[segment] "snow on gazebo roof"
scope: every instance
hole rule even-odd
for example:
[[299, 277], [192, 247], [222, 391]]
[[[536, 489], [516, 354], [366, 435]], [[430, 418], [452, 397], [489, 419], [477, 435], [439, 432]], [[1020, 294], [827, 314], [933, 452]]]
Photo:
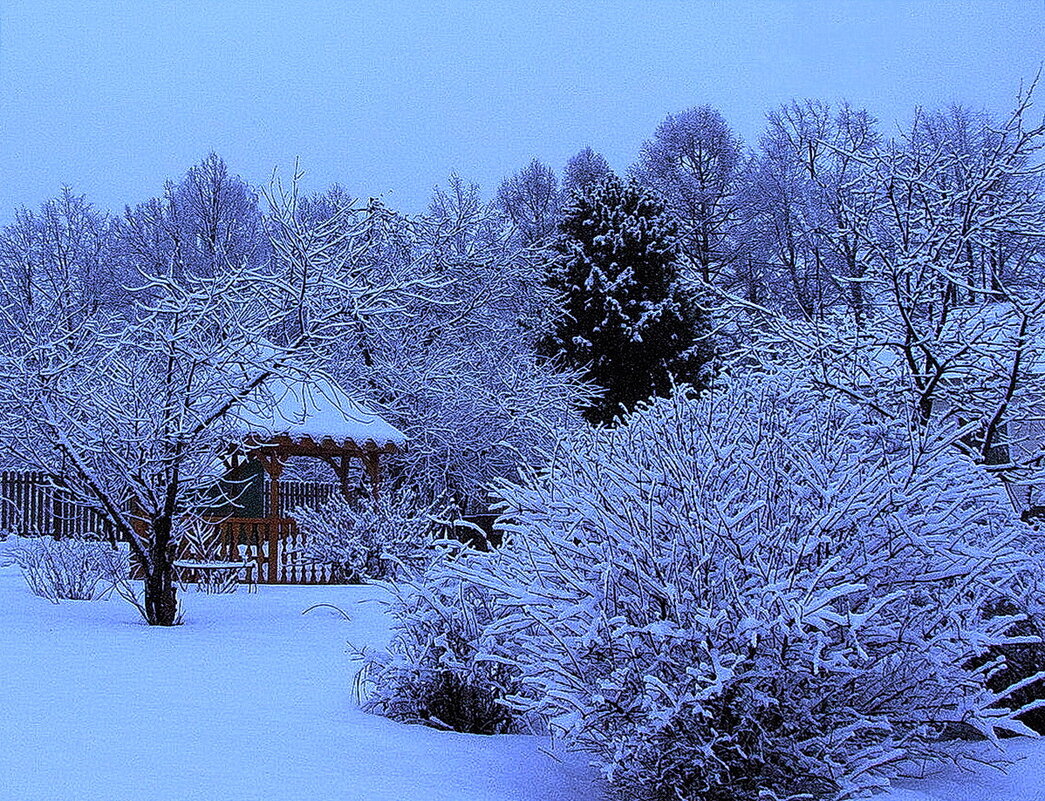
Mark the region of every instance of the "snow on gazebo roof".
[[307, 379], [288, 378], [277, 376], [267, 379], [233, 414], [233, 426], [237, 433], [254, 440], [266, 440], [285, 437], [293, 441], [312, 440], [318, 443], [331, 439], [339, 446], [357, 446], [361, 448], [370, 440], [378, 447], [401, 446], [406, 443], [406, 436], [385, 421], [367, 406], [352, 399], [329, 377], [318, 373]]

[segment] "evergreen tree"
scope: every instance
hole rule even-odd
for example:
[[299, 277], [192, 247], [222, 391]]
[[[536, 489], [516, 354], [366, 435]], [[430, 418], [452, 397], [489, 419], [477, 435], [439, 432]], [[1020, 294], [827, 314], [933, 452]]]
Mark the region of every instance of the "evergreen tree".
[[544, 352], [586, 372], [587, 378], [606, 392], [585, 414], [591, 422], [609, 423], [617, 414], [652, 396], [667, 395], [673, 379], [702, 386], [703, 367], [712, 354], [705, 338], [708, 328], [701, 309], [680, 284], [678, 237], [674, 224], [661, 204], [634, 181], [626, 184], [612, 174], [586, 192], [576, 195], [564, 214], [547, 277], [547, 283], [559, 293], [564, 312], [542, 344]]

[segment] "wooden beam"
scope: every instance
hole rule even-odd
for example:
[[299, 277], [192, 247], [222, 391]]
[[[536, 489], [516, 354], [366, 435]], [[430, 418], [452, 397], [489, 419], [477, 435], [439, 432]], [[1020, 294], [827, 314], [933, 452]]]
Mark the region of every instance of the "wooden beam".
[[351, 498], [350, 473], [351, 464], [353, 456], [343, 455], [338, 457], [330, 456], [321, 456], [315, 457], [320, 459], [329, 465], [335, 473], [339, 481], [339, 486], [343, 496], [347, 499]]
[[248, 453], [261, 462], [270, 478], [270, 507], [273, 515], [279, 515], [279, 478], [285, 461], [290, 457], [299, 456], [318, 458], [328, 463], [338, 476], [343, 494], [348, 497], [350, 493], [350, 468], [352, 459], [358, 459], [362, 461], [369, 480], [371, 497], [377, 499], [380, 489], [380, 455], [399, 453], [399, 447], [392, 441], [379, 446], [371, 438], [361, 444], [351, 439], [339, 443], [329, 437], [322, 438], [317, 442], [315, 438], [306, 435], [295, 439], [286, 435], [278, 435], [266, 440], [251, 436], [245, 443]]
[[399, 452], [398, 446], [391, 441], [379, 446], [370, 439], [361, 444], [349, 439], [339, 443], [326, 437], [317, 443], [312, 437], [303, 437], [296, 440], [284, 435], [266, 440], [252, 438], [245, 444], [249, 451], [255, 455], [267, 452], [277, 452], [283, 456], [335, 457], [348, 456], [354, 458], [363, 458], [367, 453], [394, 454]]

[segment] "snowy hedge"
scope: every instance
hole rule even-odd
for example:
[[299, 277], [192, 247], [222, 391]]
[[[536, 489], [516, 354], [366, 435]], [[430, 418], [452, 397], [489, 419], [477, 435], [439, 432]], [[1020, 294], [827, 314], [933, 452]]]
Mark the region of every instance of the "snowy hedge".
[[505, 547], [490, 556], [463, 558], [450, 567], [463, 586], [489, 600], [488, 624], [469, 633], [475, 654], [492, 653], [492, 664], [517, 671], [520, 689], [505, 700], [517, 711], [540, 715], [575, 745], [592, 752], [610, 780], [631, 798], [748, 799], [796, 796], [840, 797], [883, 785], [906, 759], [935, 755], [941, 736], [960, 728], [994, 738], [999, 730], [1027, 731], [986, 682], [1002, 668], [990, 648], [1013, 642], [1020, 616], [998, 614], [998, 608], [1026, 609], [1040, 570], [1019, 548], [1020, 532], [997, 484], [942, 438], [929, 440], [870, 420], [860, 409], [819, 398], [794, 380], [736, 381], [699, 401], [680, 394], [640, 410], [616, 430], [596, 430], [561, 445], [546, 472], [500, 488], [509, 533]]

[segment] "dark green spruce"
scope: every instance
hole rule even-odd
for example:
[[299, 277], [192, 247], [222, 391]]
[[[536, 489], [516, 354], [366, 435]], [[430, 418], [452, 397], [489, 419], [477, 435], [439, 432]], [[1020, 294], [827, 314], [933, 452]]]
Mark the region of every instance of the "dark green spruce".
[[584, 372], [589, 380], [605, 391], [585, 412], [592, 423], [611, 423], [616, 416], [648, 398], [668, 394], [673, 382], [690, 384], [699, 389], [704, 385], [712, 350], [707, 338], [708, 323], [692, 292], [684, 288], [680, 280], [681, 255], [676, 226], [658, 200], [634, 182], [625, 183], [613, 175], [574, 197], [564, 212], [546, 280], [559, 294], [563, 309], [554, 328], [542, 341], [542, 352]]

